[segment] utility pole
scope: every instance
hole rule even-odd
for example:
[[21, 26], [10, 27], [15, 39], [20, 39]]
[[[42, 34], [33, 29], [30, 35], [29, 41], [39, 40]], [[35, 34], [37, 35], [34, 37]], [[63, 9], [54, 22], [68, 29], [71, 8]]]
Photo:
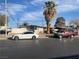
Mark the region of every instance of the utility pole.
[[7, 15], [8, 17], [7, 12], [7, 0], [5, 0], [5, 22], [6, 34], [5, 35], [7, 40], [7, 27], [8, 29], [7, 24], [8, 26], [7, 19], [8, 21]]

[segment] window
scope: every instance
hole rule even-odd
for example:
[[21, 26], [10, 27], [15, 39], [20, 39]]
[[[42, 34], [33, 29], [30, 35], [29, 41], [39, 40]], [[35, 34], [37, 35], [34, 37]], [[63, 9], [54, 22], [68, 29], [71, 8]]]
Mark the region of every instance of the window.
[[24, 32], [24, 34], [35, 34], [32, 32]]
[[4, 30], [0, 30], [0, 34], [5, 34], [5, 31]]

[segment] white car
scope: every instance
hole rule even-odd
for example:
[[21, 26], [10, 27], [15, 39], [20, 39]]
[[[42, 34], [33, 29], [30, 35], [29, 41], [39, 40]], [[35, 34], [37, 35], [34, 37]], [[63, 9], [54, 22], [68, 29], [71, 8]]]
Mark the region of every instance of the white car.
[[18, 34], [12, 36], [12, 39], [16, 40], [21, 39], [35, 39], [39, 37], [40, 36], [31, 31], [27, 32], [26, 32]]

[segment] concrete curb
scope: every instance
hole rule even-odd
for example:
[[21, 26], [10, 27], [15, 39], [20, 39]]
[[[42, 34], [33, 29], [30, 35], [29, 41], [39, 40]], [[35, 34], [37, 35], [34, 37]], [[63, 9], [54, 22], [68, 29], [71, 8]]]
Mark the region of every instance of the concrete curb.
[[0, 40], [8, 40], [5, 38], [0, 38]]
[[44, 38], [49, 38], [47, 37], [39, 37], [39, 39]]
[[79, 36], [73, 36], [75, 37], [79, 37]]

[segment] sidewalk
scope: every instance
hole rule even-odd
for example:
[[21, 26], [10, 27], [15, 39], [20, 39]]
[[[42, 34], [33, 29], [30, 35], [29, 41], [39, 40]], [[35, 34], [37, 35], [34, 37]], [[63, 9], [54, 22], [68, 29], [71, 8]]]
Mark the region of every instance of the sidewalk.
[[39, 34], [39, 38], [49, 38], [45, 36], [47, 35], [45, 34]]
[[78, 37], [79, 39], [79, 35], [78, 35], [76, 36], [74, 37]]
[[0, 40], [7, 40], [5, 35], [0, 35]]

